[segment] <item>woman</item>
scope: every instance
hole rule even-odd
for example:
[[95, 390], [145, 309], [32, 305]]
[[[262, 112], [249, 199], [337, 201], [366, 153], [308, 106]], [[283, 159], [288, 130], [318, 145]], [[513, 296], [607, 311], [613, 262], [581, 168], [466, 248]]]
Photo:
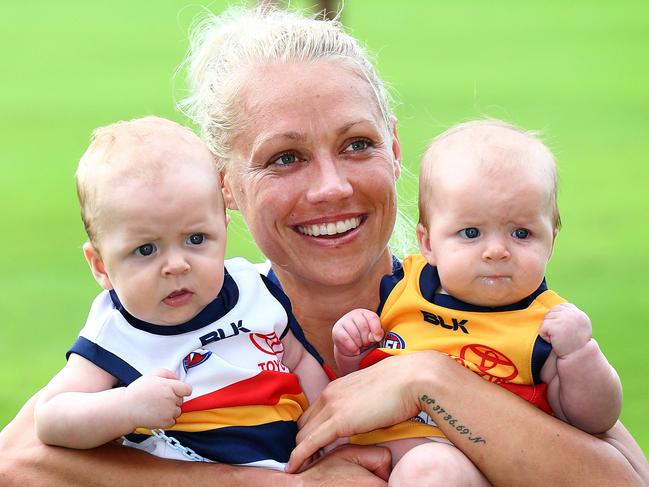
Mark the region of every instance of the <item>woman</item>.
[[[396, 216], [395, 183], [400, 171], [400, 148], [395, 125], [382, 84], [360, 47], [334, 23], [312, 21], [284, 12], [257, 13], [232, 11], [226, 16], [209, 20], [196, 39], [190, 67], [194, 94], [187, 105], [221, 166], [224, 194], [228, 207], [241, 212], [258, 246], [271, 262], [269, 276], [283, 286], [314, 354], [335, 373], [330, 326], [345, 312], [356, 307], [377, 308], [380, 276], [391, 272], [394, 264], [387, 245]], [[470, 441], [456, 433], [450, 423], [439, 422], [444, 432], [481, 470], [494, 485], [582, 484], [637, 485], [648, 481], [646, 459], [620, 424], [601, 441], [538, 411], [511, 394], [487, 383], [446, 357], [431, 351], [392, 358], [332, 383], [305, 416], [299, 438], [301, 451], [309, 451], [330, 439], [394, 423], [427, 406], [425, 396], [436, 400], [484, 441]], [[169, 462], [111, 445], [85, 452], [44, 447], [34, 438], [31, 400], [1, 435], [0, 479], [6, 484], [136, 484], [204, 482], [211, 474], [219, 485], [283, 482], [383, 485], [390, 458], [383, 449], [348, 446], [334, 451], [298, 475], [219, 465]]]

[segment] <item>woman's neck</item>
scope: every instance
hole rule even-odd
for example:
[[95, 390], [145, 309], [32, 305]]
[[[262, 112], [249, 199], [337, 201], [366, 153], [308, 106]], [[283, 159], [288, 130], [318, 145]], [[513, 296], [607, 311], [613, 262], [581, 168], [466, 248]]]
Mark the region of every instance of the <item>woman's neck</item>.
[[337, 369], [333, 356], [333, 344], [331, 334], [334, 323], [343, 315], [352, 309], [361, 308], [376, 310], [379, 303], [379, 286], [381, 278], [392, 271], [392, 258], [387, 248], [385, 252], [379, 259], [374, 266], [352, 283], [347, 283], [339, 285], [324, 285], [320, 283], [303, 279], [275, 265], [273, 269], [285, 292], [290, 298], [294, 315], [300, 324], [309, 343], [314, 346], [329, 366], [337, 373]]

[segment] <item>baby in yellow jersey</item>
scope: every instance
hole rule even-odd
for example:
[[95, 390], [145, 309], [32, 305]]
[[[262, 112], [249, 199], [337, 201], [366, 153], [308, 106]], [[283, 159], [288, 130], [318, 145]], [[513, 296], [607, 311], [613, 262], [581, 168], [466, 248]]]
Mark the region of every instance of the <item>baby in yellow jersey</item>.
[[[384, 278], [381, 284], [381, 302], [377, 313], [357, 308], [343, 316], [333, 327], [335, 358], [342, 375], [391, 355], [431, 349], [442, 351], [491, 382], [501, 385], [561, 419], [592, 434], [610, 429], [620, 414], [622, 396], [619, 378], [592, 338], [590, 321], [587, 315], [546, 288], [544, 274], [560, 224], [556, 198], [557, 173], [553, 155], [535, 136], [500, 121], [473, 121], [452, 128], [436, 138], [422, 159], [420, 174], [418, 241], [421, 254], [405, 258], [402, 271]], [[395, 485], [424, 484], [445, 485], [490, 485], [469, 459], [447, 441], [438, 427], [445, 422], [475, 444], [486, 441], [439, 407], [433, 418], [423, 413], [407, 422], [350, 439], [356, 443], [378, 443], [391, 447], [395, 467], [390, 479]]]

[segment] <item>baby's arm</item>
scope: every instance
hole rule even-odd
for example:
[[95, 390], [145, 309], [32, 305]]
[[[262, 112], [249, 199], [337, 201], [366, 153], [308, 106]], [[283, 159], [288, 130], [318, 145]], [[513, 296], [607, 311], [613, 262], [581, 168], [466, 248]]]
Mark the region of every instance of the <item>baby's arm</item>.
[[312, 355], [308, 353], [304, 347], [295, 337], [290, 330], [281, 341], [284, 348], [283, 362], [290, 370], [298, 376], [302, 388], [310, 404], [312, 404], [329, 382], [329, 380], [322, 367]]
[[127, 387], [112, 388], [118, 382], [113, 376], [79, 355], [72, 354], [64, 368], [50, 382], [42, 392], [36, 405], [35, 416], [37, 433], [42, 443], [81, 449], [94, 448], [131, 432], [137, 427], [160, 428], [172, 426], [179, 415], [184, 396], [191, 394], [191, 386], [180, 381], [169, 371], [161, 370], [152, 375], [142, 376]]
[[586, 314], [570, 303], [563, 303], [551, 309], [546, 315], [539, 331], [540, 336], [552, 345], [552, 351], [541, 371], [541, 379], [548, 384], [548, 400], [556, 416], [589, 433], [600, 433], [609, 429], [615, 424], [620, 414], [622, 402], [622, 389], [618, 375], [602, 353], [592, 336], [591, 322]]
[[341, 375], [345, 375], [354, 371], [358, 370], [360, 361], [383, 337], [384, 333], [378, 315], [371, 311], [364, 309], [356, 309], [347, 313], [336, 322], [332, 330], [332, 335], [334, 346], [334, 356]]

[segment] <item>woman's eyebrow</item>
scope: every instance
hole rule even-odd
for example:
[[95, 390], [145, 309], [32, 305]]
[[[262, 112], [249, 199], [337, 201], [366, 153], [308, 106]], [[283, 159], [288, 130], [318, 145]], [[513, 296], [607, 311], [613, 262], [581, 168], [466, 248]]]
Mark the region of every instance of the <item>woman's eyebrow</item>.
[[352, 121], [343, 125], [336, 131], [338, 136], [339, 135], [343, 134], [350, 130], [354, 127], [361, 124], [365, 125], [366, 124], [370, 125], [374, 128], [376, 125], [375, 121], [366, 118], [362, 118], [357, 120]]
[[307, 138], [305, 134], [293, 131], [287, 131], [289, 132], [272, 133], [261, 137], [254, 141], [252, 148], [252, 153], [256, 152], [260, 147], [271, 141], [276, 140], [284, 140], [284, 139], [292, 141], [301, 142]]
[[[294, 131], [288, 131], [286, 132], [272, 133], [261, 137], [255, 141], [252, 147], [253, 154], [258, 148], [271, 141], [284, 139], [297, 142], [302, 142], [307, 140], [307, 135], [303, 133]], [[357, 125], [369, 125], [374, 128], [377, 124], [374, 120], [366, 118], [362, 118], [348, 122], [339, 127], [336, 131], [337, 136], [341, 135], [347, 132]]]

